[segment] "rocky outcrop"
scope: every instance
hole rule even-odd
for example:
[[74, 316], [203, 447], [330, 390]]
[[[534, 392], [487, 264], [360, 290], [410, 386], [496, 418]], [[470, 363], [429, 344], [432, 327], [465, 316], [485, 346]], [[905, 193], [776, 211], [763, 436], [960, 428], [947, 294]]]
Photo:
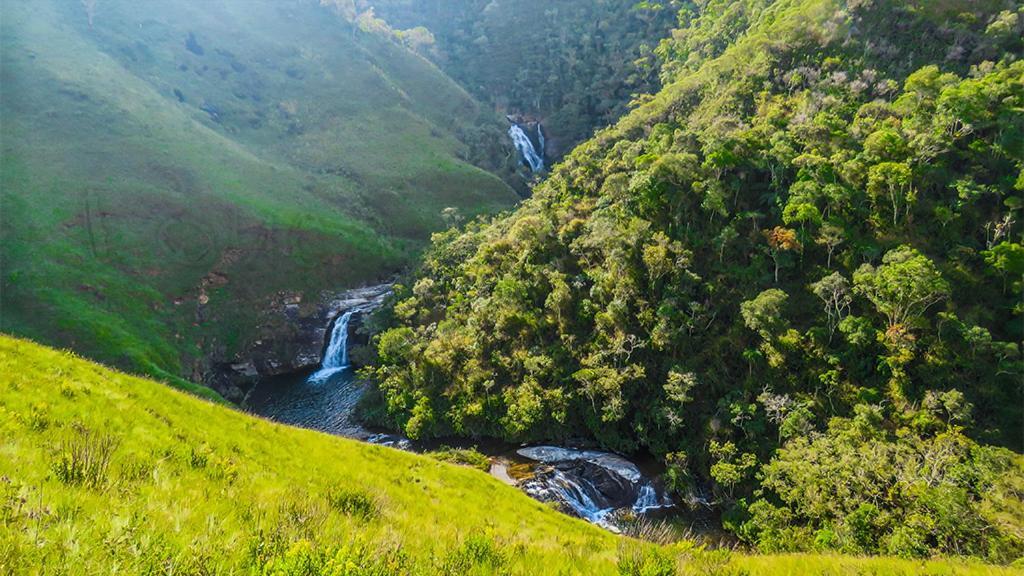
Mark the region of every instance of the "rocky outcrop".
[[673, 505], [664, 490], [644, 475], [634, 463], [618, 455], [605, 452], [549, 446], [538, 446], [517, 450], [519, 456], [539, 463], [532, 474], [518, 481], [518, 486], [535, 499], [555, 504], [564, 512], [617, 531], [616, 514], [628, 509], [637, 514]]
[[316, 301], [306, 302], [300, 294], [285, 293], [279, 294], [264, 313], [264, 320], [255, 339], [234, 357], [213, 363], [213, 368], [204, 380], [206, 384], [234, 403], [241, 402], [247, 393], [259, 379], [315, 368], [320, 364], [329, 332], [334, 320], [348, 310], [357, 309], [361, 312], [353, 316], [349, 326], [351, 343], [367, 343], [369, 336], [362, 331], [363, 315], [379, 306], [390, 293], [391, 284], [383, 284], [333, 293], [325, 293]]

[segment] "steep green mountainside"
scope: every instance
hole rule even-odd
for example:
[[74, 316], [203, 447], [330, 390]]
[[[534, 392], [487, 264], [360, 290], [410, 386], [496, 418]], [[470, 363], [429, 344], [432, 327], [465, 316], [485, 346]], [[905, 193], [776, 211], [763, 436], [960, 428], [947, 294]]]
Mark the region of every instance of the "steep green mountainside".
[[415, 437], [438, 435], [495, 436], [516, 441], [588, 436], [617, 451], [650, 450], [668, 464], [668, 481], [679, 493], [708, 497], [721, 507], [725, 526], [761, 550], [835, 549], [861, 553], [976, 555], [1005, 563], [1024, 554], [1024, 480], [1011, 452], [974, 443], [998, 444], [1020, 451], [1024, 426], [1021, 209], [1024, 183], [1024, 7], [1014, 1], [777, 0], [711, 1], [703, 3], [661, 47], [665, 87], [614, 126], [577, 148], [515, 213], [439, 236], [418, 275], [399, 291], [378, 344], [378, 419]]
[[1014, 571], [967, 562], [872, 559], [823, 555], [751, 556], [726, 551], [708, 552], [687, 542], [662, 547], [617, 537], [582, 521], [564, 516], [477, 470], [456, 467], [421, 456], [270, 423], [26, 341], [0, 336], [0, 573], [15, 575], [68, 574], [252, 574], [282, 576], [350, 576], [606, 574], [662, 576], [683, 575], [839, 574], [981, 576], [1010, 574]]
[[[634, 95], [656, 92], [658, 81], [654, 49], [675, 25], [679, 1], [643, 2], [616, 0], [461, 0], [441, 2], [429, 0], [358, 0], [359, 7], [371, 7], [394, 28], [413, 30], [404, 34], [407, 42], [432, 58], [472, 93], [505, 111], [535, 117], [544, 122], [552, 155], [559, 156], [622, 116]], [[425, 35], [415, 27], [425, 27], [431, 34]]]
[[349, 287], [387, 276], [407, 263], [433, 230], [443, 227], [442, 210], [453, 206], [468, 216], [508, 207], [516, 198], [510, 187], [479, 167], [506, 156], [503, 121], [487, 112], [434, 65], [386, 37], [365, 31], [312, 0], [264, 1], [229, 0], [160, 2], [44, 0], [30, 3], [3, 2], [0, 81], [2, 222], [2, 329], [72, 348], [89, 357], [165, 378], [202, 378], [206, 358], [229, 355], [249, 337], [260, 312], [279, 293], [300, 293], [315, 299], [321, 290]]

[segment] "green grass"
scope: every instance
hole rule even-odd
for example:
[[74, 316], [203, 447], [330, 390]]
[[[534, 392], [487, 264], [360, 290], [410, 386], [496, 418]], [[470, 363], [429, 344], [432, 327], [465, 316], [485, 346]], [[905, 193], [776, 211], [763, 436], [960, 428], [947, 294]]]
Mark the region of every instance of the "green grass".
[[177, 574], [799, 574], [951, 575], [1012, 574], [1014, 570], [950, 561], [921, 562], [830, 556], [748, 556], [735, 552], [706, 552], [686, 542], [663, 548], [624, 539], [558, 513], [480, 471], [382, 447], [278, 425], [23, 340], [0, 337], [0, 574], [172, 573]]
[[[312, 300], [324, 289], [341, 289], [386, 277], [408, 263], [432, 231], [442, 227], [441, 210], [453, 205], [466, 215], [499, 210], [513, 203], [516, 195], [498, 178], [460, 159], [471, 155], [460, 134], [471, 129], [500, 128], [464, 91], [423, 59], [387, 41], [351, 30], [314, 2], [167, 2], [100, 1], [91, 28], [81, 3], [43, 0], [31, 4], [5, 3], [0, 8], [0, 116], [3, 120], [0, 156], [1, 327], [180, 385], [202, 373], [209, 356], [228, 356], [254, 337], [259, 313], [280, 292], [300, 292]], [[202, 57], [184, 49], [189, 31], [205, 46]], [[200, 108], [208, 103], [219, 109], [219, 123]], [[197, 303], [203, 291], [210, 303]]]

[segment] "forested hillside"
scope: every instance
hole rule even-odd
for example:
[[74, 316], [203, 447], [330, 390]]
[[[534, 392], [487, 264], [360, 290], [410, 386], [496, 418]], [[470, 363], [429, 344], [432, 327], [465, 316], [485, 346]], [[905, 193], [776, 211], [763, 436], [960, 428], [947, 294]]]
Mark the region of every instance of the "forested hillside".
[[444, 226], [442, 211], [452, 206], [468, 217], [510, 206], [517, 198], [506, 184], [476, 165], [496, 171], [509, 155], [505, 121], [478, 103], [440, 70], [393, 39], [311, 0], [260, 2], [237, 0], [159, 2], [44, 0], [1, 4], [3, 149], [0, 155], [2, 298], [2, 330], [73, 349], [95, 359], [185, 384], [181, 377], [202, 381], [211, 358], [228, 358], [251, 338], [263, 311], [288, 298], [314, 302], [322, 290], [336, 290], [387, 277], [407, 264], [433, 231]]
[[481, 99], [506, 112], [543, 121], [554, 157], [559, 157], [593, 134], [594, 130], [617, 121], [635, 95], [650, 93], [657, 89], [657, 65], [654, 49], [676, 22], [677, 0], [642, 2], [615, 0], [469, 0], [439, 1], [405, 0], [356, 0], [362, 10], [371, 8], [401, 34], [405, 42], [438, 63], [446, 72]]
[[618, 451], [652, 450], [668, 467], [668, 481], [681, 493], [714, 501], [727, 528], [762, 551], [832, 549], [861, 553], [971, 555], [1006, 563], [1024, 554], [1024, 478], [1019, 457], [993, 444], [1022, 449], [1022, 288], [1021, 199], [1024, 188], [1024, 8], [1015, 1], [777, 0], [710, 1], [683, 13], [680, 28], [658, 47], [664, 87], [614, 126], [577, 148], [514, 214], [439, 234], [420, 271], [400, 289], [378, 342], [376, 417], [416, 438], [442, 435], [491, 436], [520, 441], [586, 436]]

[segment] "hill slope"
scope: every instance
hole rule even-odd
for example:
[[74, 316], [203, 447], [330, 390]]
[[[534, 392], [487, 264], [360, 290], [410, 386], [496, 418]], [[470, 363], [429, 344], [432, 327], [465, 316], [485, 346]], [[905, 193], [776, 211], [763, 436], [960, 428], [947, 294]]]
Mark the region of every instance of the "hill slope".
[[[413, 29], [421, 25], [430, 31], [437, 42], [419, 47], [473, 94], [509, 113], [526, 115], [543, 121], [552, 158], [560, 157], [601, 128], [613, 123], [625, 113], [629, 102], [637, 95], [656, 91], [658, 76], [654, 49], [673, 27], [679, 3], [673, 0], [661, 2], [625, 2], [617, 0], [564, 0], [554, 3], [543, 0], [461, 0], [442, 2], [425, 2], [418, 0], [359, 0], [358, 5], [372, 7], [394, 27]], [[405, 33], [413, 45], [424, 34]]]
[[379, 345], [380, 420], [416, 436], [457, 434], [525, 441], [586, 435], [620, 451], [649, 450], [663, 459], [676, 490], [712, 499], [721, 506], [726, 526], [764, 550], [833, 548], [864, 553], [973, 554], [1009, 562], [1024, 553], [1024, 512], [1019, 505], [1024, 481], [1017, 456], [1006, 450], [978, 446], [970, 439], [1021, 449], [1024, 402], [1020, 295], [1024, 261], [1020, 221], [1024, 186], [1024, 13], [1019, 2], [934, 2], [806, 0], [706, 1], [660, 48], [666, 87], [620, 121], [574, 151], [515, 213], [440, 236], [419, 274], [400, 292]]
[[322, 290], [350, 287], [389, 275], [406, 262], [433, 230], [443, 226], [442, 209], [455, 206], [467, 215], [495, 211], [514, 202], [515, 194], [496, 177], [470, 164], [503, 157], [504, 127], [436, 67], [387, 38], [363, 30], [310, 0], [275, 2], [233, 0], [137, 3], [126, 1], [81, 2], [46, 0], [35, 3], [3, 3], [0, 114], [4, 118], [0, 184], [2, 191], [2, 329], [73, 347], [88, 356], [158, 376], [201, 378], [208, 358], [228, 356], [250, 337], [259, 314], [280, 293], [300, 293], [312, 300]]
[[618, 538], [589, 524], [559, 514], [481, 472], [398, 451], [269, 423], [26, 341], [0, 336], [0, 571], [5, 574], [158, 573], [190, 574], [239, 573], [284, 575], [533, 574], [847, 574], [912, 575], [1010, 574], [1009, 570], [955, 562], [921, 562], [829, 556], [756, 556], [704, 552], [684, 543], [666, 549]]

